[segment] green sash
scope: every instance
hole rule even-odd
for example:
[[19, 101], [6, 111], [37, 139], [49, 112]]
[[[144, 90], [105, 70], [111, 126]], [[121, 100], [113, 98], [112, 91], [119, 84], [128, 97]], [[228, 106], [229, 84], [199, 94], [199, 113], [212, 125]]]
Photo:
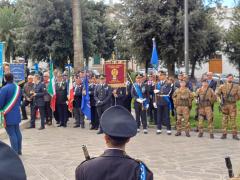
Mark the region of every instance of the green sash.
[[20, 95], [20, 87], [16, 84], [14, 82], [15, 88], [16, 86], [13, 97], [10, 100], [4, 107], [4, 108], [0, 110], [0, 128], [6, 127], [6, 120], [5, 118], [6, 114], [10, 112], [15, 105]]

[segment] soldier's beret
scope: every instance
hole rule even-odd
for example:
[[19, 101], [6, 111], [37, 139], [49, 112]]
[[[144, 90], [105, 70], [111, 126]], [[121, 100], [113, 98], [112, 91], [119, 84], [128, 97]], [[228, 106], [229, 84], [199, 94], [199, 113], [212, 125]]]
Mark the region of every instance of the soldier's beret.
[[201, 82], [207, 82], [207, 79], [202, 79]]
[[130, 112], [128, 110], [121, 106], [113, 106], [106, 110], [102, 115], [100, 121], [100, 123], [104, 133], [110, 136], [116, 137], [129, 138], [135, 136], [137, 132], [137, 124], [134, 118]]
[[161, 71], [160, 69], [159, 74], [164, 75], [166, 75], [166, 72], [162, 70]]
[[15, 180], [13, 179], [20, 180], [26, 180], [26, 175], [24, 167], [22, 162], [18, 155], [16, 154], [14, 150], [13, 150], [6, 144], [2, 142], [0, 142], [0, 179], [9, 180]]
[[227, 75], [227, 78], [231, 76], [232, 76], [234, 75], [230, 73], [230, 74]]

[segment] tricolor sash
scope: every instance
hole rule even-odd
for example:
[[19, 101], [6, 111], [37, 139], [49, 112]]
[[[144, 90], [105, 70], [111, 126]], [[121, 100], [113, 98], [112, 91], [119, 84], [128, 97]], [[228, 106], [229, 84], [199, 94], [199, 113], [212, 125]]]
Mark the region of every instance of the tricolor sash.
[[10, 100], [3, 108], [3, 109], [0, 110], [0, 128], [4, 127], [5, 129], [6, 125], [6, 120], [5, 118], [6, 114], [10, 112], [15, 105], [20, 95], [21, 89], [20, 91], [20, 87], [16, 84], [14, 82], [15, 88], [16, 86], [14, 93], [14, 94]]

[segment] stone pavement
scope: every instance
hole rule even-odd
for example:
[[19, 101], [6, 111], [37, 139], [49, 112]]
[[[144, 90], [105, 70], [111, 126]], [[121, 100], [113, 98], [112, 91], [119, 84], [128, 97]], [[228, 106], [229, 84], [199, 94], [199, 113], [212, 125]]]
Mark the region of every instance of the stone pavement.
[[[215, 140], [209, 140], [207, 132], [202, 139], [197, 138], [195, 133], [191, 133], [192, 137], [188, 138], [184, 136], [181, 137], [169, 136], [164, 133], [161, 135], [155, 135], [154, 129], [150, 129], [149, 134], [145, 135], [141, 133], [131, 140], [127, 148], [128, 154], [133, 157], [144, 161], [154, 173], [154, 180], [222, 180], [227, 179], [227, 172], [225, 165], [224, 157], [228, 155], [231, 157], [235, 173], [237, 172], [237, 167], [240, 167], [240, 142], [233, 141], [230, 135], [228, 140], [220, 140], [220, 134], [217, 134]], [[96, 135], [96, 131], [91, 131], [87, 129], [74, 129], [71, 122], [69, 127], [65, 128], [49, 127], [42, 131], [35, 129], [27, 129], [23, 131], [23, 154], [22, 159], [24, 163], [28, 178], [28, 180], [74, 180], [74, 173], [75, 169], [80, 162], [84, 160], [83, 153], [81, 147], [82, 144], [86, 144], [91, 156], [97, 156], [101, 154], [105, 148], [103, 135]], [[8, 139], [3, 140], [8, 143]]]

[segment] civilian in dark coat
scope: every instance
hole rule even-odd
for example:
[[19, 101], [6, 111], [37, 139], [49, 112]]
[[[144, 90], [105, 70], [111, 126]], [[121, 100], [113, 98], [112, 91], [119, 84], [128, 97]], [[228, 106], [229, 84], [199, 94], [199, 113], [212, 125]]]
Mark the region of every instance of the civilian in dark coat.
[[89, 129], [93, 130], [97, 130], [99, 126], [99, 119], [96, 107], [96, 102], [94, 98], [94, 93], [96, 85], [96, 81], [95, 77], [93, 77], [90, 79], [89, 90], [90, 101], [91, 111], [91, 128]]

